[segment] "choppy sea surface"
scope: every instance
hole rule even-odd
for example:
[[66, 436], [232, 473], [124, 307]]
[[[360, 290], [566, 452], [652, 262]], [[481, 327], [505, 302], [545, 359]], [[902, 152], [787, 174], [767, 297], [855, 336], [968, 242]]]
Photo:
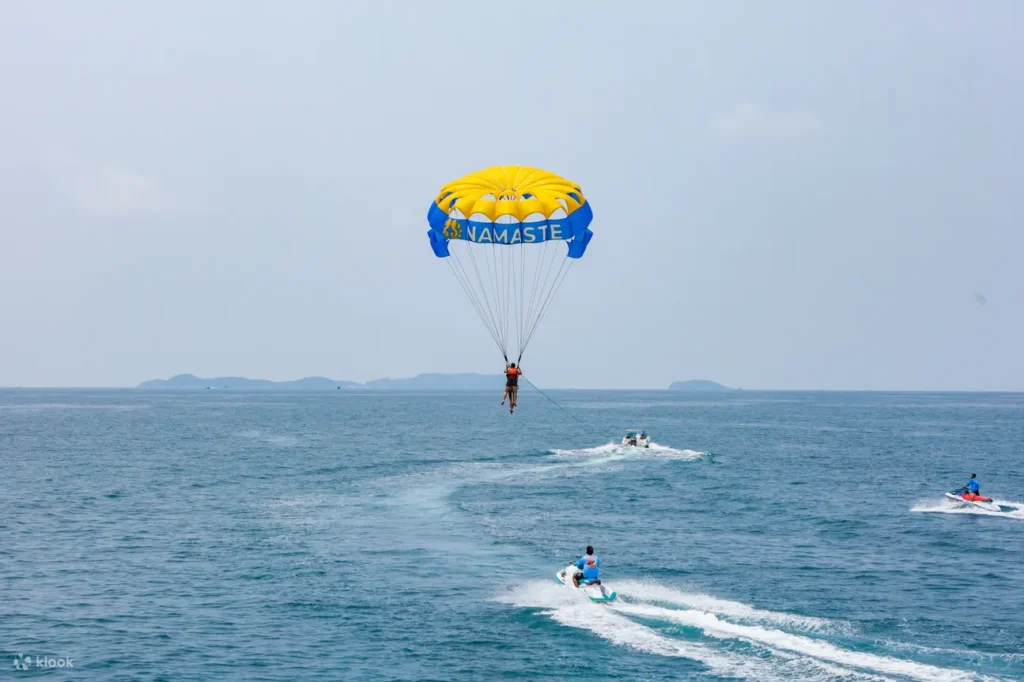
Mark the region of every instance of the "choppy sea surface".
[[[0, 650], [5, 679], [128, 680], [466, 680], [495, 679], [679, 680], [1023, 680], [1024, 660], [1024, 394], [547, 392], [560, 408], [526, 387], [514, 417], [498, 405], [501, 386], [493, 394], [69, 391], [0, 391]], [[602, 557], [602, 580], [619, 595], [611, 604], [596, 604], [554, 580], [554, 574], [589, 545]], [[942, 497], [974, 473], [1005, 511], [960, 510]], [[646, 451], [617, 445], [625, 428], [646, 428], [656, 444]]]

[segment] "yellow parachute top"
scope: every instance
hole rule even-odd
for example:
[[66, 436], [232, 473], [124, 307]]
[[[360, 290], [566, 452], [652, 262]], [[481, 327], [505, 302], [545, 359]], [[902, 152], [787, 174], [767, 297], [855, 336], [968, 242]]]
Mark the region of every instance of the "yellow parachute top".
[[582, 206], [586, 201], [581, 189], [574, 183], [556, 174], [537, 168], [522, 166], [495, 166], [469, 174], [444, 186], [435, 199], [436, 206], [447, 214], [467, 218], [477, 215], [494, 222], [504, 215], [522, 222], [550, 219], [561, 209], [561, 215], [570, 215]]

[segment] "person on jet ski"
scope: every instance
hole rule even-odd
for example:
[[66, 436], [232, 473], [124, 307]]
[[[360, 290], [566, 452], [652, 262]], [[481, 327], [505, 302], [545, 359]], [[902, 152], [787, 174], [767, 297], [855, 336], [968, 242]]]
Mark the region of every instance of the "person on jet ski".
[[594, 551], [592, 546], [586, 546], [586, 555], [573, 564], [578, 569], [573, 578], [573, 583], [576, 588], [580, 587], [580, 582], [584, 581], [589, 584], [595, 584], [600, 585], [599, 574], [599, 558], [594, 555]]
[[967, 483], [963, 488], [964, 491], [978, 496], [980, 488], [975, 473], [972, 473], [970, 479]]

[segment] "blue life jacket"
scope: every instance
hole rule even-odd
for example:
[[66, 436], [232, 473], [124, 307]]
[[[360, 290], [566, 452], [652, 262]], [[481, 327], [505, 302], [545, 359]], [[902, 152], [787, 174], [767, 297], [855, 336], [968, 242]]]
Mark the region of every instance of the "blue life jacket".
[[599, 573], [599, 558], [595, 555], [586, 555], [573, 564], [578, 568], [582, 570], [584, 579], [589, 581], [598, 579]]
[[965, 487], [972, 493], [977, 494], [979, 491], [979, 484], [977, 479], [973, 478], [968, 481]]

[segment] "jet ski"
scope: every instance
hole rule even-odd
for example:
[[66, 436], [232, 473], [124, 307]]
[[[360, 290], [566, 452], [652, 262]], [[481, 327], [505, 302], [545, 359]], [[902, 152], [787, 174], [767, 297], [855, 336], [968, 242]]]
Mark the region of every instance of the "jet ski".
[[952, 502], [967, 506], [975, 506], [988, 511], [1001, 512], [1002, 508], [992, 500], [992, 498], [972, 493], [962, 489], [948, 492], [944, 495]]
[[555, 575], [557, 581], [561, 584], [574, 589], [579, 589], [583, 591], [591, 601], [598, 602], [608, 602], [613, 601], [616, 597], [616, 592], [610, 590], [599, 581], [595, 582], [588, 582], [581, 579], [579, 588], [574, 587], [572, 577], [577, 570], [574, 565], [569, 565]]

